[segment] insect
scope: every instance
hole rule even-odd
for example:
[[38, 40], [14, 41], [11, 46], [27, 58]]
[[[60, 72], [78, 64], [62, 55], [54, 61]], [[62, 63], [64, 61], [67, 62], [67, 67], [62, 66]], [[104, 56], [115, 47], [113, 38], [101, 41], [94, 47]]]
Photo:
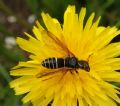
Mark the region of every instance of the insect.
[[89, 65], [87, 61], [81, 60], [80, 61], [75, 57], [67, 57], [63, 59], [64, 58], [58, 58], [52, 57], [54, 58], [48, 58], [43, 61], [42, 62], [42, 66], [43, 66], [50, 69], [66, 68], [71, 69], [78, 69], [79, 68], [89, 72], [90, 70], [90, 69]]
[[[56, 73], [62, 70], [58, 70], [61, 68], [64, 68], [66, 71], [66, 68], [71, 69], [79, 69], [77, 68], [83, 69], [89, 72], [90, 70], [90, 69], [89, 65], [87, 61], [81, 60], [80, 61], [75, 57], [73, 53], [70, 52], [70, 51], [64, 43], [60, 40], [52, 33], [48, 31], [43, 30], [41, 33], [42, 34], [44, 34], [43, 40], [46, 46], [53, 47], [52, 49], [55, 50], [54, 45], [55, 45], [60, 49], [62, 50], [60, 51], [66, 51], [64, 52], [68, 54], [65, 54], [69, 56], [65, 58], [57, 58], [53, 57], [49, 58], [46, 59], [41, 62], [42, 66], [47, 68], [50, 69], [59, 69], [55, 71], [42, 73], [40, 73], [36, 76], [39, 78], [40, 78], [44, 76], [51, 75], [52, 73]], [[64, 37], [61, 34], [62, 38]]]

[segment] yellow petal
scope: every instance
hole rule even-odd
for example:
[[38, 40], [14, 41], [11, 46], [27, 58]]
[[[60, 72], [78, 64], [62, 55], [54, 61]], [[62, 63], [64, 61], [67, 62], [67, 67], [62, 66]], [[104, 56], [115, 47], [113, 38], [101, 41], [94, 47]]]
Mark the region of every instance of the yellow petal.
[[61, 40], [61, 39], [63, 36], [62, 35], [62, 31], [60, 23], [56, 20], [58, 19], [52, 19], [49, 15], [49, 14], [42, 13], [42, 17], [45, 24], [48, 30], [49, 31], [55, 35], [55, 36]]
[[30, 68], [20, 68], [22, 69], [18, 69], [10, 71], [10, 75], [15, 76], [20, 76], [29, 75], [33, 75], [33, 76], [37, 74], [37, 73], [41, 71], [38, 70], [33, 68], [34, 69]]
[[[109, 43], [110, 43], [111, 40], [116, 36], [120, 34], [120, 31], [117, 31], [117, 29], [115, 27], [111, 28], [108, 27], [108, 28], [101, 32], [98, 38], [94, 40], [96, 41], [92, 43], [94, 44], [91, 44], [91, 49], [95, 51], [98, 50], [99, 50], [105, 46]], [[102, 40], [102, 44], [101, 42]]]

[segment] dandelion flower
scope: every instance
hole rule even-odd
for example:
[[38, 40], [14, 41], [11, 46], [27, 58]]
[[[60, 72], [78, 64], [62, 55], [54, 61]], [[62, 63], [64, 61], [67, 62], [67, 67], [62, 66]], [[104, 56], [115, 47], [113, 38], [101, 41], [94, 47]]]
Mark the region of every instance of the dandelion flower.
[[[24, 39], [19, 37], [17, 39], [17, 44], [24, 50], [30, 53], [30, 60], [26, 62], [20, 62], [18, 65], [14, 67], [10, 73], [13, 76], [19, 77], [10, 83], [11, 88], [14, 88], [16, 95], [25, 94], [27, 95], [21, 100], [25, 103], [29, 101], [33, 103], [33, 106], [47, 106], [49, 103], [52, 106], [112, 106], [117, 106], [117, 103], [120, 103], [120, 100], [118, 96], [119, 92], [119, 88], [110, 82], [120, 82], [120, 73], [115, 70], [120, 70], [120, 58], [118, 57], [120, 54], [120, 42], [114, 43], [110, 43], [113, 38], [120, 34], [120, 30], [115, 27], [107, 27], [99, 26], [100, 17], [95, 21], [93, 21], [95, 15], [93, 12], [88, 19], [84, 25], [84, 20], [86, 12], [86, 8], [81, 8], [79, 15], [75, 11], [75, 6], [69, 6], [65, 12], [64, 17], [64, 21], [63, 26], [59, 23], [57, 19], [53, 18], [48, 14], [42, 12], [42, 16], [46, 29], [41, 26], [37, 20], [35, 27], [34, 25], [33, 29], [34, 37], [25, 32], [28, 39]], [[65, 58], [69, 56], [74, 56], [79, 60], [83, 60], [88, 62], [90, 68], [89, 72], [81, 68], [76, 68], [78, 69], [73, 68], [71, 69], [63, 67], [64, 68], [53, 69], [47, 68], [41, 65], [44, 60], [50, 58]]]

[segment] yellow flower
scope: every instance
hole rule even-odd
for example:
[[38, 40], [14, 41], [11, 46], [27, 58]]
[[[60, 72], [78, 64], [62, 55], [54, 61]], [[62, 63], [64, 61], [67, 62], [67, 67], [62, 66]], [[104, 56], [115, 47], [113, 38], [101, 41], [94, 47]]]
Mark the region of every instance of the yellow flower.
[[[38, 21], [36, 22], [37, 26], [34, 26], [33, 29], [34, 37], [25, 32], [28, 38], [29, 39], [17, 38], [17, 44], [24, 50], [30, 53], [30, 61], [25, 62], [21, 62], [15, 67], [13, 69], [10, 73], [13, 76], [17, 76], [20, 77], [10, 83], [11, 88], [14, 88], [16, 95], [24, 94], [27, 93], [23, 100], [24, 103], [31, 101], [34, 106], [47, 106], [49, 103], [52, 106], [77, 106], [79, 103], [79, 106], [117, 106], [116, 102], [120, 103], [120, 100], [118, 96], [119, 92], [119, 88], [109, 82], [120, 82], [120, 73], [114, 70], [120, 70], [120, 58], [117, 57], [120, 55], [120, 42], [114, 43], [110, 43], [113, 38], [117, 36], [120, 32], [116, 27], [112, 27], [108, 26], [109, 27], [98, 26], [100, 18], [98, 18], [94, 23], [93, 20], [95, 15], [93, 12], [90, 16], [85, 25], [84, 24], [84, 20], [86, 12], [86, 8], [82, 8], [78, 16], [75, 12], [75, 6], [69, 6], [65, 12], [64, 17], [64, 23], [62, 27], [57, 19], [53, 18], [48, 14], [42, 13], [43, 20], [47, 30], [40, 25]], [[63, 68], [52, 69], [44, 67], [42, 63], [46, 59], [56, 57], [54, 58], [59, 58], [63, 59], [69, 56], [76, 57], [79, 61], [82, 60], [87, 61], [90, 68], [89, 72], [84, 69], [80, 68], [71, 68], [71, 69], [63, 67]]]

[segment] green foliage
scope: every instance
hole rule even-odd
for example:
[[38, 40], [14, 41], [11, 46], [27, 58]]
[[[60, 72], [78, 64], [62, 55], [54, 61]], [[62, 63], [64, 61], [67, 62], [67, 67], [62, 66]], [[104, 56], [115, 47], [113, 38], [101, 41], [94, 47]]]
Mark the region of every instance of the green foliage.
[[[27, 18], [33, 13], [42, 24], [42, 20], [40, 14], [42, 11], [47, 12], [53, 17], [54, 17], [60, 20], [61, 23], [63, 23], [63, 14], [66, 8], [69, 4], [75, 4], [77, 7], [77, 12], [81, 7], [81, 0], [22, 0], [16, 0], [12, 1], [4, 0], [0, 0], [0, 106], [28, 106], [32, 105], [30, 103], [26, 104], [23, 105], [21, 102], [21, 96], [15, 96], [15, 94], [13, 90], [9, 88], [9, 82], [13, 79], [9, 74], [9, 70], [19, 62], [25, 60], [25, 59], [27, 55], [25, 52], [21, 51], [17, 45], [12, 46], [12, 48], [7, 48], [6, 45], [5, 41], [6, 37], [15, 37], [20, 34], [20, 35], [24, 35], [22, 32], [24, 31], [31, 32], [31, 26], [33, 25], [27, 22]], [[94, 10], [98, 18], [99, 15], [103, 16], [102, 17], [101, 24], [106, 26], [108, 25], [112, 26], [115, 25], [120, 28], [120, 15], [119, 13], [120, 9], [119, 4], [120, 6], [120, 0], [87, 0], [87, 11], [89, 15]], [[17, 20], [17, 22], [13, 23], [8, 22], [7, 18], [12, 15], [15, 16]], [[120, 86], [119, 82], [115, 84], [118, 86]], [[118, 41], [120, 40], [120, 36], [119, 39], [118, 37], [116, 41]]]

